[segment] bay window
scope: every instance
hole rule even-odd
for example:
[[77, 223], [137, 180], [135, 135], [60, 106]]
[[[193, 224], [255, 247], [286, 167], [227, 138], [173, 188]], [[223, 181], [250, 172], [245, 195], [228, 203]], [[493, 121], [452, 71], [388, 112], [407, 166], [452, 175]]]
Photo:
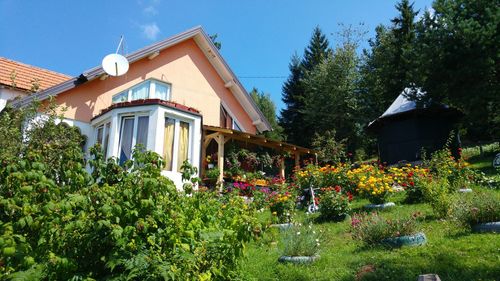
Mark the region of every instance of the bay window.
[[112, 123], [108, 122], [104, 124], [97, 127], [96, 140], [96, 144], [100, 144], [104, 157], [106, 157], [108, 149], [109, 140], [110, 128], [111, 124]]
[[[181, 167], [184, 161], [189, 159], [190, 152], [191, 148], [190, 146], [191, 140], [190, 135], [191, 123], [183, 121], [169, 117], [165, 117], [164, 133], [163, 142], [163, 156], [165, 163], [164, 170], [171, 171], [175, 170], [179, 172], [181, 171]], [[174, 168], [174, 163], [177, 165]]]
[[153, 80], [148, 80], [117, 94], [112, 97], [112, 104], [117, 103], [137, 100], [146, 99], [153, 99], [170, 100], [170, 90], [171, 86], [169, 84], [165, 83], [152, 79]]
[[121, 119], [121, 125], [119, 143], [119, 161], [120, 165], [121, 165], [132, 158], [132, 152], [134, 147], [139, 144], [143, 144], [143, 148], [146, 148], [147, 144], [148, 134], [149, 120], [149, 116], [145, 115], [137, 115], [133, 116], [123, 116]]

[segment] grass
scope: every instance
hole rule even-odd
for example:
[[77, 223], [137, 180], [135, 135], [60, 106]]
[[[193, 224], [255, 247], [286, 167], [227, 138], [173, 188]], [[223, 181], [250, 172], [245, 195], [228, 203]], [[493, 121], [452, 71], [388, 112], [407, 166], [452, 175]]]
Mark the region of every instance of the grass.
[[[499, 280], [500, 272], [500, 240], [497, 234], [474, 234], [448, 221], [434, 219], [430, 206], [426, 204], [402, 205], [403, 195], [399, 194], [393, 198], [397, 206], [381, 213], [384, 217], [393, 218], [408, 216], [417, 211], [423, 213], [421, 224], [422, 228], [428, 239], [427, 245], [417, 247], [404, 247], [400, 249], [389, 250], [380, 246], [368, 247], [350, 237], [350, 220], [338, 223], [316, 223], [315, 227], [323, 232], [323, 239], [320, 248], [320, 259], [310, 265], [294, 265], [277, 263], [282, 249], [282, 234], [276, 231], [267, 230], [262, 238], [248, 245], [246, 258], [242, 262], [242, 268], [244, 279], [255, 280], [409, 280], [415, 281], [420, 274], [431, 273], [436, 273], [444, 280]], [[354, 212], [360, 212], [367, 200], [355, 200], [353, 204]], [[297, 216], [299, 221], [311, 220], [303, 212], [299, 212]], [[269, 218], [269, 212], [263, 212], [258, 219], [266, 222]]]

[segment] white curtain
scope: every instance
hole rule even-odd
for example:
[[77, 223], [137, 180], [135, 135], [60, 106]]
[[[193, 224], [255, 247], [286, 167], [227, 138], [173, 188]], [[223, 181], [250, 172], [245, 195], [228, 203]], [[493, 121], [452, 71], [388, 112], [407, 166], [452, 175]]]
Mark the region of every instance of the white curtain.
[[133, 100], [143, 99], [147, 99], [149, 96], [149, 82], [146, 82], [132, 89], [131, 98]]
[[103, 146], [103, 154], [105, 158], [107, 155], [108, 145], [109, 141], [110, 129], [110, 124], [108, 121], [105, 126], [105, 132]]
[[134, 128], [134, 118], [123, 118], [121, 134], [120, 147], [120, 164], [122, 164], [127, 160], [131, 159], [132, 149], [132, 139]]
[[148, 131], [149, 117], [147, 116], [139, 116], [138, 119], [137, 131], [136, 144], [142, 144], [144, 147], [145, 150], [147, 146]]
[[159, 83], [155, 83], [155, 85], [156, 91], [155, 89], [156, 98], [163, 100], [168, 100], [168, 92], [169, 88], [166, 86]]

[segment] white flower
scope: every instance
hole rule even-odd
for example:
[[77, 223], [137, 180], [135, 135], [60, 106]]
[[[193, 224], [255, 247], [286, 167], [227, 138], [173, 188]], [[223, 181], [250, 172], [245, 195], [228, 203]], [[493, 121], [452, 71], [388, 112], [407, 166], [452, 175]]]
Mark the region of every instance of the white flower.
[[308, 229], [312, 229], [312, 226], [310, 224], [308, 227], [310, 228]]
[[314, 240], [319, 243], [319, 239]]
[[295, 233], [298, 235], [300, 235], [300, 232]]

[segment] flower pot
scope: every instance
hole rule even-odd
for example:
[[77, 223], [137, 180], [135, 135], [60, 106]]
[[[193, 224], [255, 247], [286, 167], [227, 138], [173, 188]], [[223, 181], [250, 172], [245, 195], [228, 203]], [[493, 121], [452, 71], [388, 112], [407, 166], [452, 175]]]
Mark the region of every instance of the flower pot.
[[281, 231], [283, 231], [287, 230], [293, 226], [293, 224], [291, 223], [282, 223], [278, 224], [271, 224], [270, 227], [277, 228]]
[[500, 221], [496, 222], [483, 223], [477, 224], [472, 226], [472, 230], [473, 232], [482, 233], [500, 233]]
[[458, 190], [460, 193], [468, 193], [472, 192], [472, 189], [468, 188], [462, 188]]
[[314, 262], [315, 260], [319, 258], [319, 255], [314, 255], [316, 256], [281, 256], [278, 260], [279, 262], [286, 263], [302, 264], [306, 264]]
[[396, 206], [395, 205], [395, 203], [391, 202], [386, 202], [388, 203], [378, 204], [368, 204], [364, 206], [364, 208], [369, 209], [384, 209], [392, 207]]
[[394, 248], [398, 248], [404, 246], [419, 246], [425, 244], [427, 240], [425, 235], [422, 231], [413, 235], [408, 235], [404, 236], [387, 238], [382, 240], [381, 244]]

